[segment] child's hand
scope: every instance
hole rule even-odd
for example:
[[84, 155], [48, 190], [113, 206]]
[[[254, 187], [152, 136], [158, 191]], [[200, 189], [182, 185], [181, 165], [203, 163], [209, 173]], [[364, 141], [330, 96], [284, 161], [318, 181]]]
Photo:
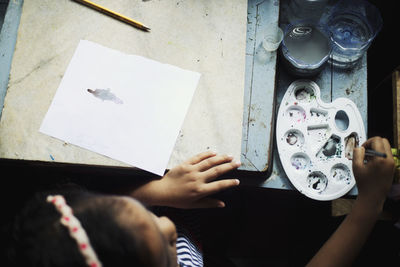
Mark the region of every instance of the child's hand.
[[[361, 147], [353, 149], [353, 170], [359, 193], [351, 212], [346, 217], [339, 227], [308, 264], [307, 266], [351, 266], [368, 237], [376, 222], [382, 210], [386, 196], [392, 184], [395, 164], [391, 152], [391, 148], [387, 139], [379, 137], [375, 137], [367, 140]], [[376, 156], [374, 157], [365, 157], [365, 150], [366, 148], [387, 154], [386, 158]], [[366, 164], [363, 160], [367, 160]]]
[[240, 166], [240, 162], [233, 162], [233, 158], [225, 155], [217, 155], [212, 152], [204, 152], [194, 157], [182, 164], [170, 170], [162, 179], [152, 181], [144, 185], [133, 192], [132, 196], [150, 205], [159, 205], [185, 209], [196, 208], [206, 208], [223, 207], [226, 205], [220, 200], [208, 197], [210, 195], [235, 186], [239, 185], [239, 180], [235, 179], [226, 179], [217, 181], [213, 181], [221, 175], [237, 168]]
[[[386, 196], [389, 191], [393, 181], [394, 170], [395, 166], [393, 157], [391, 151], [391, 147], [387, 139], [379, 137], [374, 137], [369, 139], [360, 147], [354, 149], [353, 156], [353, 170], [357, 184], [358, 190], [359, 191], [357, 199], [370, 206], [378, 208], [378, 212], [382, 209]], [[364, 163], [365, 155], [365, 149], [372, 149], [379, 152], [386, 153], [387, 157], [385, 158], [376, 156], [374, 157], [367, 157], [367, 163]]]

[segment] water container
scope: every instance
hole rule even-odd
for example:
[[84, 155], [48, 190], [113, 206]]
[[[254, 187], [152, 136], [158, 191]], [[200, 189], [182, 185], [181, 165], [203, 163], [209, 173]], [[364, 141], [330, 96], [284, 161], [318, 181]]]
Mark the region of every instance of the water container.
[[328, 59], [331, 51], [331, 45], [330, 40], [323, 28], [308, 21], [302, 21], [287, 26], [283, 40], [281, 49], [284, 59], [289, 71], [293, 74], [304, 77], [316, 75], [321, 71]]
[[379, 11], [376, 7], [364, 0], [342, 0], [333, 7], [332, 12], [327, 21], [327, 26], [331, 34], [331, 38], [333, 45], [332, 55], [330, 61], [336, 66], [343, 69], [351, 68], [355, 66], [367, 50], [373, 40], [382, 28], [382, 19]]

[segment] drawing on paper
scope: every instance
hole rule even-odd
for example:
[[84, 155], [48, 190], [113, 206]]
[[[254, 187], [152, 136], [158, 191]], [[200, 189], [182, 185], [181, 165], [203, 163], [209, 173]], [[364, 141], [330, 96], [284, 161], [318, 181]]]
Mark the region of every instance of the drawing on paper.
[[123, 104], [123, 101], [117, 97], [116, 96], [115, 94], [110, 91], [110, 88], [106, 88], [108, 89], [97, 89], [93, 90], [91, 89], [87, 89], [87, 91], [97, 98], [98, 98], [104, 101], [111, 101], [117, 104]]

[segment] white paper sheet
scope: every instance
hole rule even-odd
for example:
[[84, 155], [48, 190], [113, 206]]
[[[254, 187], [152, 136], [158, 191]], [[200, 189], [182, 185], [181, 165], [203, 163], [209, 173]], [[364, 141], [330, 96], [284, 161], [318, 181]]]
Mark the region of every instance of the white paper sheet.
[[40, 127], [40, 132], [120, 161], [159, 175], [163, 175], [198, 82], [201, 74], [138, 56], [125, 54], [86, 40], [81, 40], [62, 80], [51, 105]]

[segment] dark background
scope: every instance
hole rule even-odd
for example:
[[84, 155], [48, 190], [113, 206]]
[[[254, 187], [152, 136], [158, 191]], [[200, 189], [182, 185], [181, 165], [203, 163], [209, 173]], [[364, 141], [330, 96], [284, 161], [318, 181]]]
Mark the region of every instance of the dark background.
[[398, 19], [399, 1], [385, 1], [371, 0], [370, 2], [380, 9], [383, 20], [383, 28], [374, 41], [368, 51], [368, 115], [368, 130], [369, 136], [373, 136], [378, 135], [386, 137], [393, 143], [393, 113], [392, 82], [391, 77], [392, 71], [400, 65], [400, 56], [399, 45], [397, 35], [400, 24]]

